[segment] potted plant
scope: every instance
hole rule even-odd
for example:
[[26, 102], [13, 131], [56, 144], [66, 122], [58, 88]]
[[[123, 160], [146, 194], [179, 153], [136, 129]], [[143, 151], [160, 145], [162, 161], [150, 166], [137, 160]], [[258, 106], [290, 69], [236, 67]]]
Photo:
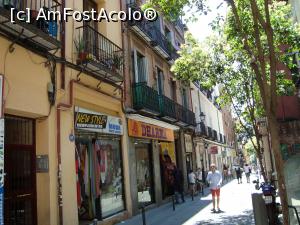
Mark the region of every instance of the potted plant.
[[89, 53], [85, 52], [84, 46], [84, 42], [82, 37], [81, 37], [76, 41], [74, 41], [75, 46], [77, 51], [77, 64], [79, 64], [83, 62], [87, 59], [88, 54]]
[[120, 70], [121, 67], [123, 62], [123, 57], [117, 54], [114, 54], [112, 62], [112, 69], [115, 73], [116, 70]]

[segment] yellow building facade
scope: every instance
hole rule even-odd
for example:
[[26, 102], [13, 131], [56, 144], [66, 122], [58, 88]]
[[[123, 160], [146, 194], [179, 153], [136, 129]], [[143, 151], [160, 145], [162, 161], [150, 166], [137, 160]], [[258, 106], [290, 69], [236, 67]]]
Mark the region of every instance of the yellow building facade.
[[[5, 224], [12, 224], [16, 221], [23, 225], [51, 225], [62, 224], [66, 225], [89, 224], [95, 218], [103, 224], [108, 224], [127, 216], [128, 203], [124, 200], [130, 197], [128, 176], [127, 143], [127, 132], [125, 116], [123, 112], [123, 53], [121, 23], [80, 23], [70, 19], [68, 22], [50, 22], [45, 29], [45, 21], [28, 24], [19, 21], [14, 25], [9, 21], [7, 11], [15, 5], [9, 5], [6, 1], [0, 0], [0, 11], [1, 21], [6, 21], [0, 25], [0, 74], [4, 76], [4, 94], [3, 99], [5, 126], [5, 183], [4, 218]], [[97, 10], [104, 8], [108, 10], [120, 10], [120, 0], [94, 1], [63, 0], [58, 2], [49, 0], [48, 10], [55, 9], [59, 10], [65, 7], [81, 11], [93, 8]], [[37, 6], [31, 12], [31, 16], [42, 6]], [[26, 6], [14, 6], [19, 9]]]

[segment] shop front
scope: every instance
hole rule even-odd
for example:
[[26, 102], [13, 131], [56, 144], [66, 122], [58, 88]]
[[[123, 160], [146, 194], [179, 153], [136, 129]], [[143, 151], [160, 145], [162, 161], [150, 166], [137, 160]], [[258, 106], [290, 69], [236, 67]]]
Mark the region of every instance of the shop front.
[[78, 216], [80, 220], [91, 220], [95, 219], [102, 220], [124, 210], [125, 205], [122, 157], [121, 140], [123, 133], [123, 127], [121, 118], [90, 110], [78, 107], [75, 107], [75, 156], [77, 183], [77, 200]]
[[134, 207], [138, 208], [152, 204], [161, 202], [163, 198], [171, 193], [171, 187], [173, 180], [173, 173], [176, 163], [176, 157], [173, 130], [137, 120], [128, 119], [128, 133], [131, 144], [130, 152], [131, 150], [130, 164], [136, 168], [132, 169], [131, 176], [135, 178], [131, 180], [131, 185]]

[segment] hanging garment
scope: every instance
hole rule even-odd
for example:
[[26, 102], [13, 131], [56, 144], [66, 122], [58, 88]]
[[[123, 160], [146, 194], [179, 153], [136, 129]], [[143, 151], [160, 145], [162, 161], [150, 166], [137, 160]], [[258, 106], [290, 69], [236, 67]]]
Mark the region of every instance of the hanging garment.
[[77, 195], [77, 207], [80, 208], [81, 204], [81, 191], [79, 179], [79, 171], [80, 159], [77, 149], [76, 145], [75, 147], [75, 159], [76, 175], [76, 179]]
[[101, 179], [100, 175], [101, 171], [100, 164], [101, 163], [100, 158], [100, 146], [98, 145], [98, 141], [96, 141], [94, 145], [94, 152], [95, 166], [94, 171], [95, 169], [95, 177], [96, 193], [96, 197], [100, 196], [100, 191]]

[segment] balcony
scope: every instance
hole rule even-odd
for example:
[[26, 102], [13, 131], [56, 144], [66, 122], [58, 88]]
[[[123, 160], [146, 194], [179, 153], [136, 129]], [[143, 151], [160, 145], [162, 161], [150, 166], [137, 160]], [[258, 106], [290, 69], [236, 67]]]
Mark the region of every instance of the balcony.
[[134, 109], [154, 115], [158, 116], [160, 114], [159, 97], [158, 92], [150, 87], [145, 83], [135, 83], [133, 87], [133, 105]]
[[[59, 23], [54, 20], [49, 21], [39, 18], [37, 21], [37, 17], [40, 10], [44, 10], [45, 13], [55, 11], [61, 11], [60, 3], [54, 0], [46, 0], [42, 1], [38, 0], [28, 0], [24, 1], [16, 0], [0, 0], [0, 32], [6, 35], [9, 39], [13, 40], [21, 45], [25, 46], [29, 46], [37, 49], [43, 51], [48, 51], [60, 48], [61, 45], [58, 36], [58, 32], [60, 28]], [[15, 9], [14, 16], [18, 12], [22, 11], [26, 11], [22, 17], [25, 21], [21, 21], [16, 18], [14, 23], [11, 22], [11, 9]], [[31, 9], [27, 12], [26, 8]]]
[[208, 126], [207, 128], [208, 138], [212, 140], [213, 138], [213, 133], [212, 128]]
[[81, 67], [84, 70], [88, 71], [91, 75], [97, 79], [101, 78], [109, 80], [113, 82], [123, 82], [123, 66], [124, 58], [122, 49], [100, 33], [97, 30], [87, 25], [76, 28], [75, 43], [77, 54], [77, 65]]
[[177, 53], [177, 51], [173, 46], [171, 43], [169, 46], [170, 58], [169, 56], [168, 61], [171, 65], [172, 64], [181, 56]]
[[196, 135], [200, 136], [207, 137], [207, 130], [205, 124], [202, 122], [198, 123], [197, 122], [196, 131]]
[[[171, 53], [169, 47], [169, 42], [165, 36], [155, 25], [155, 23], [147, 20], [135, 21], [131, 20], [133, 21], [129, 21], [129, 26], [141, 37], [146, 41], [149, 42], [156, 52], [162, 56], [163, 58], [168, 59], [171, 57]], [[132, 3], [127, 5], [128, 10], [130, 7], [132, 11], [141, 11], [140, 7], [135, 3]]]
[[177, 121], [176, 110], [175, 102], [167, 97], [163, 95], [161, 95], [160, 98], [160, 102], [161, 116], [165, 119], [171, 122], [173, 122]]
[[[154, 27], [153, 23], [150, 22], [146, 20], [137, 21], [133, 20], [129, 20], [128, 22], [129, 24], [136, 33], [144, 39], [149, 42], [153, 41], [155, 38], [155, 34], [153, 31], [153, 27]], [[141, 11], [140, 7], [138, 7], [137, 3], [130, 3], [132, 4], [128, 4], [127, 7], [128, 9], [131, 8], [133, 12], [134, 11]]]
[[163, 119], [169, 122], [178, 124], [178, 125], [186, 127], [187, 126], [195, 126], [195, 114], [188, 109], [177, 103], [171, 99], [163, 95], [159, 95], [157, 91], [148, 86], [145, 82], [141, 83], [137, 83], [133, 85], [133, 109], [152, 115], [159, 116]]
[[174, 23], [176, 29], [181, 33], [183, 33], [185, 29], [185, 25], [183, 23], [181, 19], [177, 19]]
[[219, 142], [222, 143], [223, 143], [223, 136], [220, 132], [219, 134]]
[[214, 141], [218, 141], [218, 134], [216, 130], [213, 130], [213, 139]]

